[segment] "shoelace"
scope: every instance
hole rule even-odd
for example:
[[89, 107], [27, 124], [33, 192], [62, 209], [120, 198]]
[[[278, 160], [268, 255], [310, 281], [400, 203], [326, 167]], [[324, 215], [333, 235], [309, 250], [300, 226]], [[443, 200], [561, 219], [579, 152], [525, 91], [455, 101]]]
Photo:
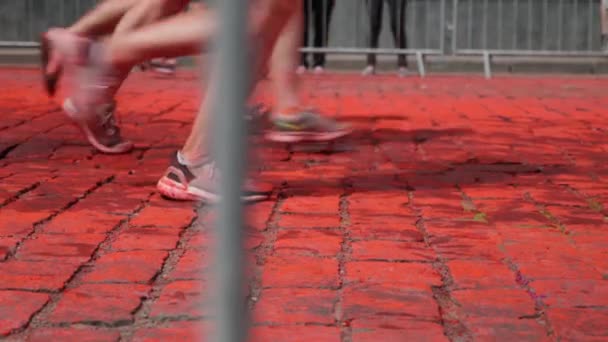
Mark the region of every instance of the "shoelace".
[[110, 105], [107, 109], [102, 112], [100, 116], [101, 120], [101, 125], [105, 131], [107, 135], [111, 136], [115, 136], [120, 132], [120, 128], [118, 127], [116, 117], [115, 119], [114, 105]]
[[209, 169], [209, 177], [211, 180], [215, 180], [217, 172], [217, 168], [216, 163], [215, 161], [211, 161], [207, 166]]

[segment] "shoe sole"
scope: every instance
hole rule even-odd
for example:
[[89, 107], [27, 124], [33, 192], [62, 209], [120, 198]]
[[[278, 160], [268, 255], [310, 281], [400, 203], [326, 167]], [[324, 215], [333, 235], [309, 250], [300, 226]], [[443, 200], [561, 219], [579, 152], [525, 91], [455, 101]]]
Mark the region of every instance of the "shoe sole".
[[153, 69], [156, 73], [166, 75], [171, 75], [176, 73], [175, 69], [166, 68], [154, 67]]
[[49, 97], [53, 97], [56, 93], [57, 85], [59, 79], [62, 72], [62, 68], [60, 66], [55, 73], [49, 74], [46, 72], [51, 54], [51, 43], [44, 33], [40, 39], [40, 46], [41, 51], [40, 55], [41, 59], [41, 70], [43, 78], [44, 87]]
[[[164, 196], [170, 199], [181, 201], [200, 201], [205, 203], [214, 204], [219, 203], [219, 196], [215, 194], [196, 188], [190, 186], [185, 187], [181, 184], [166, 177], [163, 177], [158, 181], [157, 186], [158, 191]], [[248, 203], [265, 200], [269, 198], [269, 195], [252, 195], [250, 196], [242, 196], [241, 200]]]
[[134, 146], [132, 142], [125, 142], [112, 147], [108, 147], [102, 144], [96, 139], [94, 135], [85, 123], [80, 119], [75, 116], [77, 112], [70, 100], [71, 99], [66, 99], [63, 105], [63, 109], [65, 113], [68, 117], [83, 133], [90, 144], [99, 151], [106, 154], [124, 154], [130, 152]]
[[331, 141], [336, 140], [350, 134], [353, 131], [349, 130], [344, 130], [328, 133], [311, 133], [295, 132], [291, 133], [281, 132], [267, 132], [265, 136], [267, 140], [284, 143], [312, 142], [327, 142]]

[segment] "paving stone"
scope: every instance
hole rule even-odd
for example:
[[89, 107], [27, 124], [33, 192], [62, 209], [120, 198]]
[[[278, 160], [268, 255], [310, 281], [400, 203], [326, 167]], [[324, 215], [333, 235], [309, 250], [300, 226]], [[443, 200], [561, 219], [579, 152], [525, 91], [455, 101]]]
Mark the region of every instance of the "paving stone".
[[[551, 329], [560, 340], [606, 341], [608, 258], [605, 214], [608, 207], [608, 169], [603, 161], [608, 150], [605, 133], [605, 80], [601, 78], [546, 76], [497, 78], [490, 80], [474, 77], [440, 75], [422, 80], [381, 75], [363, 80], [357, 75], [328, 73], [322, 77], [303, 76], [301, 94], [307, 105], [354, 124], [353, 136], [337, 143], [283, 146], [252, 136], [263, 180], [270, 180], [279, 196], [247, 207], [243, 245], [254, 268], [247, 268], [248, 287], [254, 289], [252, 341], [336, 341], [345, 336], [353, 341], [452, 340], [547, 340]], [[195, 340], [210, 329], [206, 305], [215, 242], [213, 233], [214, 208], [203, 207], [208, 214], [192, 224], [196, 214], [195, 203], [167, 201], [156, 192], [155, 183], [166, 170], [170, 155], [182, 144], [199, 99], [189, 95], [199, 84], [193, 72], [180, 70], [173, 78], [159, 78], [146, 73], [134, 73], [118, 96], [123, 131], [139, 148], [120, 157], [94, 153], [78, 131], [59, 114], [58, 102], [50, 101], [39, 89], [39, 70], [5, 69], [0, 78], [12, 90], [1, 94], [0, 152], [16, 144], [0, 161], [0, 334], [11, 340], [41, 341], [54, 340], [109, 341], [131, 338], [135, 341]], [[262, 81], [256, 92], [260, 101], [273, 102], [268, 81]], [[32, 326], [27, 323], [47, 303]], [[539, 320], [539, 307], [546, 316]]]

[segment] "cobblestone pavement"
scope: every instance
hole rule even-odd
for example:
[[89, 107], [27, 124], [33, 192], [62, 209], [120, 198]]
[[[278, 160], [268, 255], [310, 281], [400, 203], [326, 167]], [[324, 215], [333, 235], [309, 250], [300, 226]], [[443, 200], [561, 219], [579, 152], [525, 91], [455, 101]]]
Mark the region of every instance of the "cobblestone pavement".
[[[274, 199], [248, 207], [247, 247], [255, 257], [249, 280], [253, 341], [469, 341], [473, 340], [530, 341], [549, 340], [606, 341], [608, 337], [608, 232], [606, 220], [608, 195], [606, 108], [606, 79], [577, 77], [507, 77], [487, 81], [475, 76], [434, 76], [428, 79], [331, 75], [305, 78], [302, 94], [319, 109], [355, 124], [354, 136], [331, 146], [288, 146], [257, 142], [263, 178], [276, 183]], [[209, 207], [197, 219], [193, 204], [164, 201], [153, 186], [166, 167], [170, 153], [183, 142], [197, 106], [197, 79], [191, 74], [181, 73], [175, 79], [136, 74], [126, 85], [119, 102], [124, 134], [136, 141], [137, 149], [129, 155], [108, 156], [95, 153], [41, 90], [36, 70], [3, 69], [0, 75], [4, 90], [0, 94], [0, 336], [12, 341], [184, 341], [196, 338], [198, 324], [208, 324], [209, 308], [202, 304], [209, 278], [199, 269], [210, 265]], [[269, 98], [264, 87], [257, 95]]]

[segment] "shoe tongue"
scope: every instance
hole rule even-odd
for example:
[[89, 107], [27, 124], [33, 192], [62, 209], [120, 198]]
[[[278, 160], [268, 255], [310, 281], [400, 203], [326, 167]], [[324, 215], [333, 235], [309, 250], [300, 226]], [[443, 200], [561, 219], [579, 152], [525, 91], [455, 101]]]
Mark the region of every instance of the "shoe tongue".
[[113, 116], [115, 107], [115, 102], [110, 102], [112, 103], [107, 103], [99, 105], [95, 108], [95, 111], [98, 116], [99, 117], [103, 119], [104, 124]]
[[110, 102], [110, 103], [101, 104], [98, 108], [99, 112], [102, 113], [108, 113], [113, 112], [115, 108], [115, 104], [114, 102]]

